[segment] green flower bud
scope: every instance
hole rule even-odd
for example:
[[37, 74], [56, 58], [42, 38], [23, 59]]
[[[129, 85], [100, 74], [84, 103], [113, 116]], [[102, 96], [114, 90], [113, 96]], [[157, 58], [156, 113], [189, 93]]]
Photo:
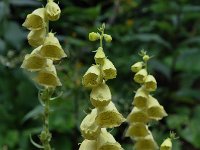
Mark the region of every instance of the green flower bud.
[[167, 138], [161, 145], [160, 150], [172, 150], [172, 142], [170, 138]]
[[105, 80], [116, 78], [117, 72], [116, 68], [115, 67], [112, 62], [108, 59], [105, 59], [102, 69], [103, 75]]
[[45, 12], [45, 8], [39, 8], [37, 9], [30, 14], [28, 14], [25, 21], [22, 25], [28, 29], [31, 30], [36, 30], [44, 28], [46, 25]]
[[51, 21], [55, 21], [59, 19], [60, 17], [61, 11], [59, 5], [52, 1], [49, 1], [46, 6], [45, 9], [46, 7], [46, 13], [47, 19]]
[[103, 36], [106, 42], [110, 43], [112, 40], [112, 39], [111, 35], [105, 34], [103, 34]]
[[44, 44], [43, 44], [40, 52], [41, 56], [54, 60], [59, 60], [65, 57], [67, 57], [67, 56], [61, 46], [58, 40], [54, 35], [53, 33], [48, 33], [48, 35], [45, 39]]
[[143, 83], [147, 75], [147, 73], [146, 69], [141, 69], [140, 71], [136, 73], [134, 77], [134, 81], [138, 83]]
[[132, 123], [127, 130], [126, 135], [128, 137], [140, 138], [143, 137], [147, 136], [149, 133], [149, 131], [147, 125], [143, 123], [137, 122], [136, 123]]
[[97, 110], [95, 109], [93, 109], [91, 113], [86, 116], [83, 120], [80, 126], [81, 132], [83, 137], [86, 139], [90, 140], [94, 140], [99, 136], [101, 128], [96, 124], [95, 119], [97, 115]]
[[147, 76], [144, 83], [144, 87], [147, 91], [152, 92], [150, 91], [155, 91], [157, 88], [157, 83], [155, 79], [152, 75], [147, 75]]
[[79, 150], [97, 150], [97, 144], [95, 140], [89, 140], [85, 139], [81, 144]]
[[131, 66], [131, 71], [133, 72], [137, 72], [141, 70], [143, 66], [143, 62], [138, 62], [134, 64]]
[[30, 31], [30, 32], [27, 37], [28, 41], [29, 44], [33, 47], [37, 47], [43, 44], [45, 39], [46, 33], [46, 29], [45, 28], [41, 28], [43, 29], [35, 30]]
[[100, 37], [100, 35], [98, 33], [92, 32], [90, 33], [89, 34], [89, 40], [91, 41], [95, 41], [99, 39]]
[[150, 58], [149, 55], [144, 55], [143, 58], [143, 59], [146, 63]]
[[99, 47], [97, 50], [97, 51], [94, 57], [96, 63], [99, 64], [103, 65], [104, 61], [106, 57], [102, 47]]

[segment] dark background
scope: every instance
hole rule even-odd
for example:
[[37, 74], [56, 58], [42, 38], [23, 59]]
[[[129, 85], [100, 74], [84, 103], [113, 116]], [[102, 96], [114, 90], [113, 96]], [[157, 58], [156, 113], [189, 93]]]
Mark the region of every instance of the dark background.
[[[169, 115], [158, 123], [154, 123], [150, 124], [150, 128], [156, 140], [160, 144], [169, 135], [169, 131], [175, 131], [180, 138], [173, 143], [173, 150], [200, 150], [200, 52], [200, 0], [107, 0], [103, 1], [87, 0], [60, 0], [60, 5], [62, 10], [62, 14], [60, 20], [56, 22], [51, 22], [50, 29], [56, 32], [65, 50], [69, 57], [65, 59], [57, 67], [59, 76], [63, 84], [61, 90], [65, 91], [60, 99], [51, 102], [52, 113], [50, 119], [50, 127], [53, 135], [52, 144], [56, 150], [78, 150], [78, 145], [82, 140], [79, 130], [79, 125], [86, 114], [83, 112], [89, 112], [92, 107], [89, 101], [89, 91], [83, 88], [81, 84], [81, 79], [84, 73], [94, 61], [93, 59], [94, 55], [92, 51], [97, 49], [98, 42], [89, 42], [88, 37], [88, 33], [94, 31], [104, 22], [106, 23], [106, 33], [112, 35], [113, 39], [112, 44], [105, 44], [105, 51], [108, 58], [112, 60], [118, 71], [118, 77], [107, 82], [110, 87], [113, 95], [113, 101], [117, 106], [119, 111], [126, 117], [132, 108], [131, 103], [134, 95], [133, 91], [135, 91], [139, 86], [133, 82], [133, 75], [130, 70], [130, 66], [140, 59], [138, 52], [142, 49], [147, 50], [150, 55], [154, 56], [149, 65], [150, 72], [156, 77], [158, 84], [158, 90], [153, 94], [164, 107]], [[37, 90], [34, 84], [31, 80], [31, 74], [25, 72], [20, 68], [24, 55], [34, 50], [27, 43], [26, 37], [29, 31], [21, 26], [27, 14], [31, 13], [35, 9], [44, 5], [47, 1], [27, 0], [1, 0], [0, 3], [0, 149], [5, 150], [31, 150], [36, 149], [30, 144], [29, 135], [32, 134], [34, 140], [38, 142], [37, 136], [41, 130], [42, 124], [42, 108], [37, 98]], [[121, 144], [125, 150], [131, 150], [133, 145], [132, 141], [128, 138], [124, 138], [124, 132], [127, 127], [126, 122], [118, 128], [112, 130], [112, 133]]]

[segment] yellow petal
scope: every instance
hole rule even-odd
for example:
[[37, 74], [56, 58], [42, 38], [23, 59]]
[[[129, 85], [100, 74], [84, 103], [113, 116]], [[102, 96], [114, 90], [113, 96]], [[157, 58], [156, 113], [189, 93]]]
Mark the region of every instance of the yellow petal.
[[59, 5], [52, 1], [49, 1], [46, 6], [45, 9], [46, 7], [46, 15], [48, 19], [48, 20], [53, 21], [55, 21], [59, 19], [60, 17], [61, 11]]
[[28, 42], [31, 46], [36, 47], [37, 47], [43, 44], [44, 42], [45, 37], [46, 33], [46, 29], [44, 28], [37, 30], [33, 30], [29, 32], [31, 33], [29, 33], [27, 38], [28, 40]]
[[112, 135], [108, 132], [107, 131], [104, 127], [103, 129], [102, 127], [101, 132], [97, 140], [97, 150], [123, 150], [120, 144], [117, 142], [116, 141]]
[[46, 37], [43, 45], [40, 52], [41, 56], [54, 60], [59, 60], [65, 57], [67, 57], [67, 56], [61, 46], [58, 40], [54, 35], [53, 33], [48, 33], [48, 36]]
[[93, 87], [97, 86], [100, 82], [100, 70], [98, 65], [94, 65], [90, 67], [84, 75], [82, 80], [82, 84], [86, 87]]
[[28, 14], [24, 23], [23, 22], [23, 26], [30, 30], [36, 30], [44, 28], [46, 26], [45, 13], [45, 8], [39, 8], [37, 9], [30, 14]]
[[108, 105], [111, 100], [111, 93], [109, 88], [105, 83], [101, 83], [103, 84], [100, 84], [92, 89], [90, 96], [90, 100], [91, 102], [94, 107], [102, 107]]
[[101, 128], [96, 124], [95, 119], [97, 115], [97, 110], [95, 109], [93, 109], [91, 113], [86, 116], [83, 120], [80, 126], [81, 132], [83, 137], [86, 139], [90, 140], [94, 140], [99, 136]]
[[118, 111], [115, 106], [111, 101], [107, 106], [103, 107], [101, 107], [97, 108], [98, 113], [96, 119], [97, 124], [103, 128], [105, 127], [106, 128], [111, 128], [120, 126], [125, 120], [125, 119]]
[[131, 66], [131, 71], [133, 72], [137, 72], [141, 70], [143, 66], [143, 62], [138, 62], [134, 64]]
[[79, 148], [79, 150], [97, 150], [97, 145], [95, 140], [89, 140], [85, 139], [81, 144]]
[[168, 138], [165, 140], [164, 141], [161, 145], [160, 150], [172, 150], [172, 142], [170, 138]]
[[144, 85], [144, 86], [146, 90], [152, 92], [150, 91], [155, 91], [157, 88], [157, 83], [155, 79], [152, 75], [148, 75], [145, 80]]
[[147, 75], [147, 73], [146, 69], [141, 69], [140, 71], [136, 73], [134, 77], [134, 81], [138, 83], [143, 83]]
[[89, 40], [91, 41], [95, 41], [99, 39], [100, 37], [100, 35], [98, 33], [92, 32], [90, 33], [89, 34]]
[[127, 118], [128, 122], [132, 123], [137, 122], [147, 123], [149, 120], [149, 118], [145, 109], [140, 109], [136, 107], [134, 107], [131, 112], [128, 116]]
[[138, 89], [136, 93], [133, 101], [133, 105], [134, 105], [139, 108], [143, 108], [147, 107], [148, 99], [148, 93], [149, 92], [145, 91], [146, 90], [142, 87]]
[[126, 136], [135, 138], [139, 138], [147, 136], [149, 133], [149, 131], [147, 125], [143, 123], [135, 122], [137, 123], [132, 123], [129, 127], [126, 132]]
[[166, 116], [167, 116], [167, 114], [163, 107], [164, 106], [161, 106], [155, 98], [151, 96], [149, 96], [148, 108], [147, 111], [149, 118], [156, 120], [159, 120]]
[[111, 35], [105, 34], [103, 34], [103, 36], [106, 42], [110, 43], [112, 40], [112, 39]]
[[106, 57], [102, 47], [99, 47], [97, 50], [97, 51], [94, 57], [96, 63], [99, 64], [103, 65], [104, 61], [104, 60]]
[[103, 75], [106, 80], [116, 78], [117, 72], [116, 68], [115, 67], [112, 62], [108, 59], [105, 59], [104, 62], [104, 64], [102, 68]]

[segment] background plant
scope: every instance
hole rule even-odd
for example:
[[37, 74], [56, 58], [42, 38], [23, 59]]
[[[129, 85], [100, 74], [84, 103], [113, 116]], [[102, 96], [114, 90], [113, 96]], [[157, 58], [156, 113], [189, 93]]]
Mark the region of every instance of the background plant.
[[[199, 88], [200, 70], [199, 65], [200, 47], [199, 42], [200, 28], [199, 24], [200, 12], [200, 1], [178, 0], [174, 1], [158, 0], [140, 1], [142, 0], [113, 0], [100, 2], [93, 0], [69, 0], [67, 1], [60, 1], [60, 5], [62, 12], [59, 22], [53, 23], [53, 28], [62, 44], [65, 50], [70, 49], [69, 60], [58, 66], [58, 74], [63, 84], [62, 90], [66, 91], [64, 95], [56, 101], [52, 101], [51, 105], [54, 112], [50, 118], [50, 124], [53, 137], [57, 140], [51, 140], [56, 149], [78, 149], [77, 143], [82, 141], [79, 131], [79, 125], [85, 115], [82, 111], [90, 112], [84, 108], [89, 108], [88, 103], [84, 103], [89, 99], [89, 92], [82, 88], [80, 79], [89, 65], [93, 63], [93, 54], [90, 52], [98, 46], [94, 43], [92, 46], [88, 39], [87, 33], [94, 31], [96, 26], [100, 26], [101, 22], [107, 23], [107, 31], [113, 36], [113, 42], [107, 45], [107, 54], [114, 64], [118, 72], [117, 80], [108, 81], [112, 91], [114, 103], [118, 105], [124, 117], [132, 110], [130, 105], [132, 101], [133, 89], [137, 89], [138, 86], [132, 82], [132, 74], [130, 70], [130, 66], [139, 59], [137, 50], [147, 49], [149, 54], [154, 56], [149, 65], [150, 72], [157, 78], [158, 88], [154, 96], [159, 98], [160, 102], [164, 107], [169, 116], [158, 124], [152, 126], [153, 133], [160, 146], [166, 136], [167, 138], [170, 130], [175, 130], [180, 138], [174, 142], [174, 146], [173, 150], [196, 150], [200, 149], [199, 140], [200, 134], [199, 121], [200, 103]], [[2, 0], [0, 6], [0, 72], [0, 147], [4, 149], [16, 150], [34, 149], [30, 143], [28, 134], [33, 133], [33, 139], [37, 141], [37, 134], [41, 129], [41, 119], [42, 109], [39, 103], [36, 99], [37, 91], [27, 76], [19, 69], [24, 55], [30, 52], [30, 48], [27, 44], [26, 37], [28, 33], [27, 30], [20, 28], [26, 15], [41, 5], [41, 1], [31, 0]], [[121, 143], [123, 148], [128, 150], [132, 148], [132, 142], [127, 138], [121, 138], [127, 124], [123, 124], [120, 128], [113, 130], [114, 135], [117, 141]], [[47, 1], [42, 1], [44, 7]]]

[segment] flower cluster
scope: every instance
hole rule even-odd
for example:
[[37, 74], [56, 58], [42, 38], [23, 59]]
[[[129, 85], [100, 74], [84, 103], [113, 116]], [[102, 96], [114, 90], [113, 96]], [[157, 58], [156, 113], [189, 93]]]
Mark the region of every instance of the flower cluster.
[[154, 150], [158, 149], [158, 146], [153, 137], [148, 127], [147, 123], [152, 120], [159, 120], [166, 116], [167, 116], [167, 114], [164, 109], [159, 103], [156, 98], [154, 98], [151, 94], [151, 92], [154, 92], [157, 88], [157, 83], [155, 77], [147, 73], [147, 63], [150, 58], [146, 53], [145, 51], [141, 51], [140, 55], [143, 57], [143, 61], [138, 62], [134, 64], [131, 66], [131, 70], [135, 73], [134, 77], [134, 81], [140, 84], [142, 86], [137, 90], [132, 103], [134, 105], [133, 109], [129, 115], [128, 114], [127, 121], [128, 121], [130, 125], [126, 132], [126, 136], [130, 137], [136, 141], [135, 145], [135, 149], [138, 150], [142, 150], [149, 149]]
[[49, 29], [49, 21], [55, 21], [59, 19], [61, 12], [61, 11], [58, 5], [53, 0], [49, 0], [45, 7], [43, 8], [39, 8], [35, 10], [30, 14], [28, 14], [24, 23], [23, 22], [23, 26], [27, 28], [30, 32], [27, 37], [28, 41], [28, 42], [31, 46], [35, 48], [31, 53], [26, 55], [22, 64], [21, 67], [29, 71], [33, 72], [37, 72], [35, 79], [36, 83], [45, 87], [52, 87], [61, 86], [61, 83], [57, 75], [56, 69], [53, 63], [54, 61], [59, 60], [67, 56], [61, 46], [58, 40], [55, 36], [54, 33], [48, 31]]
[[104, 24], [98, 29], [100, 33], [93, 32], [89, 34], [89, 40], [92, 41], [100, 40], [100, 47], [96, 51], [94, 58], [96, 63], [90, 67], [84, 75], [82, 81], [83, 85], [88, 88], [92, 89], [90, 96], [90, 100], [92, 104], [95, 108], [93, 108], [91, 112], [84, 118], [80, 126], [80, 128], [82, 135], [85, 139], [80, 146], [79, 150], [117, 150], [122, 150], [122, 147], [106, 129], [107, 128], [111, 128], [119, 126], [123, 122], [125, 121], [124, 117], [120, 114], [112, 101], [111, 102], [112, 97], [111, 92], [106, 82], [107, 80], [111, 79], [116, 78], [117, 72], [116, 68], [113, 64], [106, 56], [103, 49], [102, 42], [103, 38], [107, 42], [111, 42], [112, 38], [110, 35], [104, 34], [105, 25]]

